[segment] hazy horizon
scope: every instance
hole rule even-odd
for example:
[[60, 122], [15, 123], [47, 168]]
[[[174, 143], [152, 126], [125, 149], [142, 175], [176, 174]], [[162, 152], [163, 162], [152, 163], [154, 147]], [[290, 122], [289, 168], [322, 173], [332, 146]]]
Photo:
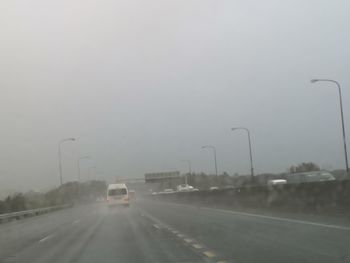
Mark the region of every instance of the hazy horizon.
[[0, 117], [2, 125], [0, 132], [0, 189], [33, 190], [47, 189], [59, 184], [58, 167], [58, 143], [61, 139], [73, 137], [78, 141], [63, 143], [62, 149], [63, 181], [77, 180], [77, 158], [90, 154], [91, 159], [82, 161], [82, 179], [87, 180], [90, 167], [96, 167], [91, 174], [108, 182], [115, 177], [142, 177], [145, 173], [171, 170], [188, 171], [183, 159], [191, 159], [193, 172], [214, 173], [212, 152], [200, 148], [208, 144], [216, 146], [219, 172], [250, 174], [247, 137], [244, 131], [231, 131], [232, 127], [245, 126], [251, 130], [255, 173], [284, 172], [290, 165], [311, 161], [326, 169], [345, 169], [337, 88], [330, 83], [309, 83], [312, 78], [328, 78], [338, 80], [342, 87], [346, 132], [350, 134], [350, 80], [348, 75], [350, 52], [349, 1], [342, 1], [337, 6], [330, 1], [218, 1], [203, 0], [151, 1], [35, 1], [5, 0], [0, 3], [0, 70], [1, 104]]

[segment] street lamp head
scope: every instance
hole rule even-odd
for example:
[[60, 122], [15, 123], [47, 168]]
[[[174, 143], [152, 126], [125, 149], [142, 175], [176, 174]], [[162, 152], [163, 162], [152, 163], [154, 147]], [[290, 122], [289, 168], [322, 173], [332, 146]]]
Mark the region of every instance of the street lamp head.
[[245, 127], [235, 127], [230, 129], [233, 131], [238, 130], [243, 130], [247, 131], [248, 135], [249, 133], [249, 129]]
[[71, 141], [75, 141], [77, 139], [73, 138], [67, 138], [60, 140], [59, 144], [60, 143]]
[[315, 83], [319, 81], [319, 79], [314, 79], [310, 80], [311, 83]]

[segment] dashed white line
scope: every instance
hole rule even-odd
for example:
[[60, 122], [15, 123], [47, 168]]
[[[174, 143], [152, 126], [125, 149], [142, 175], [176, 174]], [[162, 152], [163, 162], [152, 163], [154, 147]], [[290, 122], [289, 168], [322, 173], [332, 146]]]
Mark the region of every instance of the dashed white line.
[[202, 245], [198, 244], [192, 244], [193, 247], [197, 249], [201, 249], [204, 247]]
[[195, 240], [189, 238], [185, 238], [184, 241], [187, 243], [191, 243]]
[[[205, 250], [203, 251], [201, 250], [205, 248], [203, 246], [197, 243], [194, 242], [196, 242], [195, 240], [190, 238], [178, 231], [170, 227], [163, 222], [156, 218], [152, 216], [143, 210], [139, 209], [142, 211], [142, 214], [150, 219], [154, 222], [157, 223], [152, 225], [156, 228], [161, 228], [161, 227], [168, 230], [179, 238], [180, 238], [189, 245], [199, 250], [198, 252], [204, 255], [208, 258], [213, 259], [211, 258], [216, 258], [217, 256], [214, 252], [210, 250]], [[227, 261], [219, 261], [220, 263], [223, 262], [223, 263]]]
[[211, 251], [206, 251], [202, 253], [209, 258], [213, 258], [216, 257], [215, 253]]
[[82, 220], [78, 219], [76, 220], [71, 224], [76, 224], [80, 222]]
[[43, 238], [38, 241], [40, 243], [44, 242], [48, 240], [54, 236], [55, 235], [51, 234]]
[[153, 228], [154, 227], [159, 230], [160, 229], [161, 229], [157, 224], [153, 224]]

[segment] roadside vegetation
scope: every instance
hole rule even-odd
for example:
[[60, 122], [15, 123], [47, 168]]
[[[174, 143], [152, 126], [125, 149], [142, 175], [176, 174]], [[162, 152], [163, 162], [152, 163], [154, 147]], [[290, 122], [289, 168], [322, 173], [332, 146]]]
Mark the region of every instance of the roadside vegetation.
[[73, 204], [79, 202], [88, 202], [93, 201], [100, 197], [104, 195], [106, 190], [106, 183], [103, 181], [89, 181], [84, 183], [72, 182], [68, 182], [57, 188], [52, 189], [44, 193], [31, 191], [26, 193], [16, 193], [12, 195], [7, 196], [4, 200], [0, 200], [0, 214], [4, 213], [8, 213], [26, 210], [59, 205], [66, 204]]

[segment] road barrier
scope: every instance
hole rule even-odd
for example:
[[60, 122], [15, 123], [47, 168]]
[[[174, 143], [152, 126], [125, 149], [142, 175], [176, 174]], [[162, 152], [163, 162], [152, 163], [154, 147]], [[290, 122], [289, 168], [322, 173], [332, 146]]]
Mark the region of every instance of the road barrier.
[[330, 181], [306, 183], [269, 186], [255, 186], [226, 189], [221, 189], [212, 191], [208, 190], [189, 192], [176, 192], [169, 194], [163, 194], [151, 195], [151, 198], [155, 198], [159, 200], [164, 200], [188, 203], [214, 205], [223, 205], [237, 207], [267, 208], [276, 207], [284, 208], [295, 211], [316, 210], [325, 210], [335, 208], [350, 208], [350, 180], [344, 180], [342, 181]]
[[48, 207], [36, 209], [22, 211], [10, 213], [2, 214], [0, 214], [0, 223], [8, 222], [14, 220], [18, 220], [29, 217], [36, 216], [40, 215], [59, 210], [70, 207], [72, 207], [72, 204], [66, 204], [64, 205], [63, 205]]

